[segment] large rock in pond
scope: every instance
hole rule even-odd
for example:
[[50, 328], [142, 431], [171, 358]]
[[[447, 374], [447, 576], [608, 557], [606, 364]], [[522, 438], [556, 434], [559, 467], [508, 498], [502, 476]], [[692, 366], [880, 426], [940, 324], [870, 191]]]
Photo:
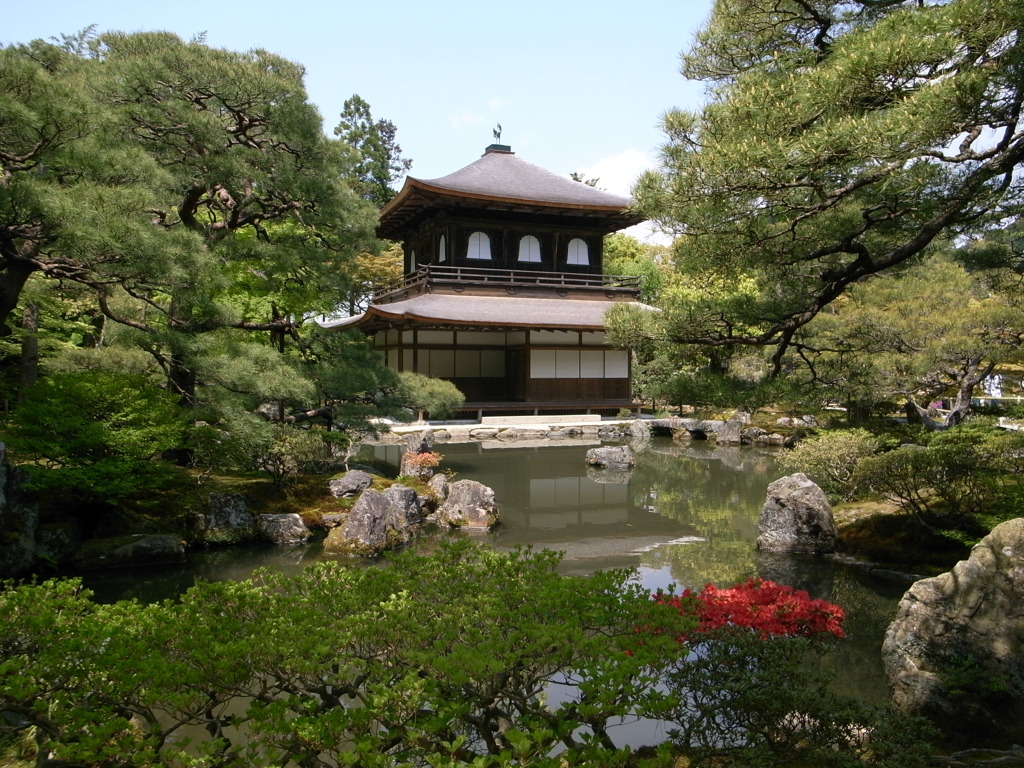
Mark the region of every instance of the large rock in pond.
[[338, 477], [332, 478], [329, 482], [329, 490], [332, 496], [339, 498], [345, 498], [357, 495], [371, 486], [373, 478], [370, 473], [357, 469], [353, 469]]
[[499, 514], [493, 489], [473, 480], [460, 480], [444, 485], [444, 498], [434, 516], [438, 525], [469, 530], [489, 530], [498, 523]]
[[742, 431], [746, 425], [738, 420], [733, 419], [723, 422], [715, 434], [717, 445], [740, 445], [742, 441]]
[[825, 493], [802, 473], [797, 473], [775, 481], [768, 486], [765, 502], [760, 514], [757, 547], [761, 551], [823, 554], [835, 551], [836, 531], [832, 510]]
[[186, 558], [185, 542], [177, 536], [166, 534], [136, 534], [111, 538], [88, 540], [77, 550], [72, 559], [73, 566], [82, 569], [89, 569], [174, 563], [182, 562]]
[[405, 544], [411, 540], [422, 519], [418, 498], [414, 489], [397, 483], [382, 492], [370, 488], [364, 491], [353, 507], [345, 523], [329, 532], [324, 544], [324, 552], [328, 554], [345, 554], [372, 557]]
[[633, 467], [635, 463], [635, 456], [633, 450], [628, 446], [623, 445], [619, 446], [605, 446], [589, 449], [586, 454], [585, 462], [589, 466], [597, 467], [613, 471], [627, 470]]
[[901, 600], [895, 618], [886, 631], [882, 652], [893, 703], [899, 709], [924, 715], [937, 724], [945, 736], [968, 746], [985, 739], [1010, 743], [1024, 739], [1024, 518], [1002, 523], [974, 547], [968, 559], [957, 564], [949, 573], [915, 582]]
[[24, 477], [22, 471], [9, 465], [6, 460], [6, 446], [0, 442], [0, 578], [13, 578], [23, 576], [30, 572], [36, 559], [36, 536], [39, 523], [38, 508], [28, 500], [22, 488]]
[[254, 541], [259, 537], [255, 519], [248, 509], [245, 499], [238, 493], [211, 493], [208, 498], [206, 509], [196, 514], [196, 536], [198, 540], [207, 544], [235, 544]]
[[257, 528], [262, 539], [276, 545], [286, 546], [304, 543], [312, 535], [298, 514], [289, 513], [287, 514], [262, 514], [257, 517]]
[[644, 420], [638, 418], [630, 423], [629, 428], [630, 432], [629, 447], [636, 453], [643, 451], [650, 443], [652, 439], [651, 428]]

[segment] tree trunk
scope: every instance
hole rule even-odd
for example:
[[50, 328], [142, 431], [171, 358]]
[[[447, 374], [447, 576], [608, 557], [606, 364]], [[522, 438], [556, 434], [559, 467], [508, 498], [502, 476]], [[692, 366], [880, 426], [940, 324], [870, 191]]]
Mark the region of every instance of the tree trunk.
[[178, 354], [174, 354], [170, 357], [168, 371], [168, 381], [172, 391], [179, 395], [179, 401], [182, 406], [192, 408], [196, 403], [196, 378], [194, 372], [189, 369]]
[[21, 294], [28, 279], [38, 269], [34, 263], [24, 258], [19, 257], [24, 255], [20, 253], [18, 258], [5, 258], [5, 267], [0, 273], [0, 336], [6, 336], [11, 334], [11, 328], [7, 325], [7, 321], [18, 304]]
[[844, 404], [846, 411], [846, 418], [848, 426], [852, 427], [865, 425], [869, 420], [871, 415], [871, 410], [870, 406], [863, 403], [855, 402], [848, 402]]
[[957, 392], [949, 412], [940, 418], [936, 418], [932, 409], [919, 405], [912, 397], [908, 397], [906, 408], [908, 412], [908, 418], [912, 414], [916, 414], [924, 426], [931, 430], [942, 430], [955, 426], [963, 421], [969, 414], [974, 389], [986, 378], [990, 375], [995, 366], [994, 361], [983, 364], [976, 359], [967, 365], [963, 374], [957, 383]]
[[34, 301], [27, 301], [24, 307], [22, 322], [22, 326], [24, 333], [21, 345], [21, 354], [19, 384], [19, 400], [23, 399], [26, 391], [38, 380], [39, 352], [38, 333], [38, 308]]

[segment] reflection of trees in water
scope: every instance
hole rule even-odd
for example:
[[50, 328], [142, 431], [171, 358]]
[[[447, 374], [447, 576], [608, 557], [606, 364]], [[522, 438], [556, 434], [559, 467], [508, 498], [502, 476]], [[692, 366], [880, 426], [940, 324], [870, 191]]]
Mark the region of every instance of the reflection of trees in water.
[[895, 614], [899, 599], [910, 583], [883, 582], [850, 568], [834, 570], [835, 576], [832, 586], [832, 595], [829, 599], [843, 607], [847, 617], [844, 625], [847, 637], [834, 649], [819, 660], [819, 666], [832, 674], [831, 688], [837, 693], [880, 703], [889, 700], [880, 651], [885, 631]]
[[709, 582], [720, 584], [732, 583], [757, 574], [756, 542], [758, 514], [764, 501], [767, 485], [779, 477], [773, 454], [755, 449], [734, 447], [716, 448], [707, 444], [679, 444], [657, 443], [638, 456], [631, 486], [636, 506], [682, 522], [704, 540], [655, 550], [645, 556], [645, 564], [658, 568], [668, 567], [679, 587], [699, 587]]

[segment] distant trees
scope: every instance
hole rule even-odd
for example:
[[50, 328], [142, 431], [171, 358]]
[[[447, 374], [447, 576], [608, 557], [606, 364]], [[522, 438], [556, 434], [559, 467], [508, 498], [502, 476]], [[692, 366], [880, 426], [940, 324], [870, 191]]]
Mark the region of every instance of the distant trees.
[[352, 182], [358, 194], [380, 208], [387, 204], [397, 193], [390, 185], [411, 169], [412, 160], [402, 156], [402, 151], [396, 140], [397, 129], [391, 121], [384, 119], [373, 120], [369, 104], [356, 93], [344, 102], [339, 124], [334, 128], [334, 133], [345, 144], [353, 149], [356, 158]]
[[[882, 275], [851, 287], [844, 296], [793, 337], [793, 349], [798, 351], [801, 365], [793, 367], [791, 376], [855, 410], [868, 411], [878, 403], [903, 407], [913, 420], [938, 429], [958, 424], [968, 413], [975, 390], [998, 366], [1020, 361], [1024, 339], [1024, 318], [1020, 313], [1020, 291], [993, 284], [996, 273], [967, 270], [954, 251], [936, 254], [895, 274]], [[938, 398], [948, 401], [949, 406], [941, 415], [929, 406]]]

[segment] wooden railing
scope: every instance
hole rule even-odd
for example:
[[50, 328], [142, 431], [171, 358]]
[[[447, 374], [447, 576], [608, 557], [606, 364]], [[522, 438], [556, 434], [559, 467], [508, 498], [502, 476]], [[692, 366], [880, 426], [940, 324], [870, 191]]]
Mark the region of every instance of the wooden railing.
[[471, 267], [426, 265], [407, 275], [401, 281], [374, 294], [375, 301], [395, 293], [409, 290], [420, 285], [449, 283], [453, 284], [496, 285], [512, 287], [543, 286], [637, 291], [640, 285], [640, 278], [635, 276], [602, 275], [522, 270], [494, 269]]

